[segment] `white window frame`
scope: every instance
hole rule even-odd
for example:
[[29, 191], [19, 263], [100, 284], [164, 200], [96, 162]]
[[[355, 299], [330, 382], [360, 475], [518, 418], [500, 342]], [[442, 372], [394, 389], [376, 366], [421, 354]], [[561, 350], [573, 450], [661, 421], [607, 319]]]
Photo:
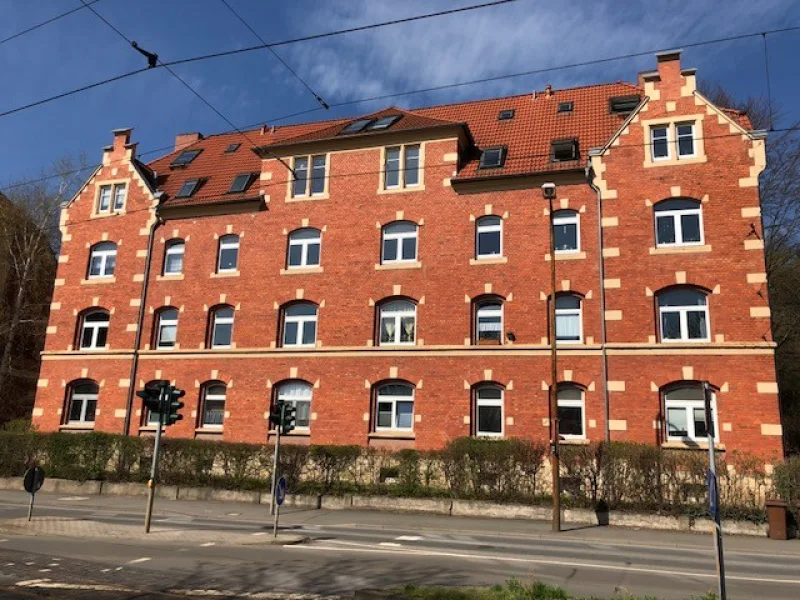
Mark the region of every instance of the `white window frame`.
[[[674, 123], [675, 133], [675, 137], [676, 155], [678, 159], [682, 159], [693, 158], [697, 156], [697, 145], [695, 136], [696, 128], [696, 124], [693, 120], [688, 122], [678, 122]], [[691, 138], [692, 144], [692, 152], [685, 154], [681, 153], [680, 144], [681, 139], [687, 137]], [[690, 127], [692, 131], [688, 135], [680, 133], [679, 128], [681, 127]]]
[[[183, 268], [185, 256], [185, 240], [178, 238], [174, 238], [166, 242], [165, 254], [163, 270], [163, 275], [167, 276], [172, 275], [178, 275], [183, 273]], [[181, 269], [176, 271], [172, 270], [168, 270], [169, 260], [170, 256], [174, 256], [179, 254], [181, 258]]]
[[[658, 305], [658, 310], [659, 326], [661, 342], [666, 343], [697, 343], [710, 342], [710, 319], [708, 303], [708, 295], [696, 290], [691, 290], [705, 297], [706, 304], [702, 305], [664, 306]], [[703, 312], [705, 319], [706, 336], [703, 338], [688, 338], [688, 312]], [[680, 329], [680, 338], [665, 338], [663, 327], [663, 313], [676, 313], [679, 315]]]
[[[650, 126], [650, 156], [652, 162], [693, 159], [699, 157], [698, 146], [698, 140], [696, 136], [697, 130], [697, 121], [679, 121], [655, 124]], [[678, 127], [691, 126], [692, 154], [682, 154], [680, 150], [680, 146], [679, 142], [681, 138], [689, 137], [685, 134], [679, 136]], [[660, 157], [655, 156], [655, 130], [666, 130], [667, 155]]]
[[[393, 221], [382, 226], [381, 251], [381, 264], [387, 264], [410, 263], [418, 262], [419, 256], [419, 225], [411, 221]], [[403, 244], [404, 239], [414, 239], [414, 258], [406, 259], [402, 258]], [[393, 225], [402, 223], [409, 223], [414, 225], [414, 230], [410, 232], [387, 233], [387, 229]], [[385, 242], [388, 240], [397, 240], [397, 253], [395, 258], [387, 259], [385, 255]]]
[[282, 383], [278, 388], [276, 398], [278, 402], [282, 402], [297, 408], [298, 403], [308, 403], [309, 407], [309, 421], [308, 425], [295, 424], [295, 431], [309, 431], [311, 420], [311, 404], [313, 400], [313, 386], [305, 381], [299, 381], [295, 380]]
[[475, 343], [479, 345], [482, 344], [494, 344], [495, 340], [481, 340], [481, 331], [480, 326], [481, 322], [481, 318], [493, 318], [500, 317], [500, 325], [499, 329], [500, 335], [499, 341], [495, 342], [499, 345], [502, 345], [504, 341], [504, 302], [499, 299], [487, 299], [477, 303], [475, 310]]
[[[558, 433], [559, 437], [565, 439], [577, 439], [581, 440], [586, 439], [586, 410], [585, 391], [577, 386], [568, 385], [557, 388], [557, 407], [571, 408], [578, 407], [581, 409], [582, 424], [582, 435], [568, 434], [564, 434]], [[564, 399], [560, 398], [559, 393], [568, 390], [576, 390], [580, 392], [580, 399]]]
[[[705, 411], [705, 400], [670, 400], [667, 395], [684, 387], [696, 387], [692, 385], [676, 386], [671, 389], [667, 389], [663, 394], [664, 410], [664, 424], [666, 431], [666, 437], [667, 441], [675, 441], [687, 443], [707, 442], [708, 436], [697, 437], [695, 427], [693, 410], [698, 408]], [[680, 436], [670, 435], [669, 430], [669, 409], [684, 409], [687, 428], [687, 436]], [[715, 437], [715, 442], [719, 442], [719, 418], [717, 410], [716, 393], [712, 388], [711, 407], [712, 419]], [[698, 386], [702, 390], [702, 384]]]
[[[409, 300], [392, 300], [383, 303], [379, 306], [378, 341], [378, 346], [393, 346], [397, 345], [412, 346], [416, 344], [417, 324], [417, 305]], [[402, 320], [409, 317], [413, 317], [414, 328], [412, 341], [401, 341], [401, 334]], [[383, 323], [384, 319], [392, 319], [394, 322], [394, 328], [393, 341], [382, 342], [382, 337]], [[387, 307], [396, 303], [404, 303], [413, 307], [413, 311], [388, 310]]]
[[[555, 311], [556, 317], [556, 344], [582, 344], [584, 339], [583, 330], [582, 310], [583, 308], [583, 298], [576, 294], [565, 293], [556, 295], [556, 307]], [[576, 314], [579, 322], [579, 340], [563, 340], [558, 338], [558, 329], [557, 324], [559, 316], [574, 316]], [[558, 308], [558, 299], [567, 297], [576, 299], [579, 301], [579, 305], [577, 309], [573, 308]]]
[[[108, 348], [108, 335], [110, 327], [110, 312], [102, 310], [93, 310], [84, 313], [81, 317], [81, 326], [79, 344], [79, 350], [102, 350]], [[87, 317], [93, 314], [103, 314], [107, 317], [105, 321], [86, 321]], [[106, 329], [106, 344], [102, 346], [97, 345], [100, 329]], [[83, 346], [84, 335], [87, 330], [91, 330], [91, 345]]]
[[[488, 437], [503, 438], [505, 431], [504, 390], [498, 386], [488, 385], [482, 385], [475, 390], [475, 435], [479, 437]], [[480, 407], [500, 407], [501, 414], [500, 418], [501, 428], [500, 432], [494, 432], [482, 431], [479, 429], [480, 425]], [[500, 391], [500, 399], [488, 398], [481, 398], [481, 392], [487, 390]]]
[[[295, 230], [289, 233], [287, 253], [287, 269], [297, 269], [313, 267], [318, 267], [321, 263], [321, 231], [315, 228], [308, 227]], [[319, 262], [312, 264], [308, 264], [308, 254], [309, 246], [315, 244], [319, 246]], [[298, 245], [301, 249], [301, 257], [299, 266], [290, 264], [291, 248]], [[316, 238], [307, 238], [293, 239], [293, 236], [305, 231], [312, 231], [316, 233]]]
[[[220, 383], [215, 383], [204, 386], [203, 393], [203, 402], [200, 426], [205, 429], [221, 429], [224, 427], [225, 413], [225, 408], [227, 401], [227, 386]], [[222, 423], [208, 423], [206, 420], [207, 411], [208, 411], [207, 405], [209, 400], [216, 402], [221, 400], [223, 404], [222, 411]], [[220, 387], [225, 390], [223, 394], [210, 394], [211, 389]]]
[[[375, 411], [374, 423], [376, 432], [385, 431], [393, 431], [410, 432], [414, 430], [415, 414], [415, 391], [414, 387], [406, 384], [388, 384], [379, 387], [376, 391], [375, 398]], [[397, 405], [402, 402], [410, 402], [412, 406], [411, 419], [411, 425], [408, 427], [399, 427], [397, 424], [399, 414], [397, 409]], [[391, 411], [392, 425], [388, 427], [378, 425], [379, 410], [378, 408], [381, 403], [390, 403], [392, 407]], [[411, 395], [382, 395], [381, 390], [390, 385], [401, 385], [406, 388], [411, 390]]]
[[[417, 188], [421, 186], [422, 178], [422, 144], [409, 144], [405, 145], [391, 146], [384, 149], [383, 187], [387, 190], [394, 190], [410, 188]], [[409, 149], [416, 149], [417, 153], [417, 165], [416, 169], [417, 181], [414, 183], [408, 183], [407, 173], [413, 170], [408, 168], [408, 164], [409, 158], [408, 153]], [[390, 161], [389, 154], [393, 151], [397, 151], [397, 169], [396, 169], [398, 180], [396, 184], [388, 184], [388, 178], [389, 170], [388, 165]]]
[[[560, 225], [569, 225], [574, 224], [576, 228], [576, 248], [572, 249], [562, 250], [555, 248], [555, 254], [566, 254], [579, 253], [581, 250], [581, 239], [580, 216], [578, 211], [567, 209], [562, 209], [560, 210], [554, 211], [552, 224], [553, 228]], [[550, 234], [555, 236], [555, 230]]]
[[124, 210], [126, 202], [127, 196], [127, 184], [124, 183], [114, 184], [112, 199], [113, 212]]
[[[97, 204], [97, 214], [103, 214], [110, 213], [113, 200], [113, 184], [103, 184], [99, 186]], [[107, 192], [107, 197], [103, 194]]]
[[[284, 323], [283, 324], [283, 334], [282, 347], [315, 347], [317, 338], [318, 328], [318, 321], [319, 307], [309, 302], [302, 302], [286, 306], [283, 312]], [[289, 315], [289, 311], [293, 308], [298, 306], [308, 306], [313, 307], [315, 311], [313, 315]], [[309, 323], [313, 323], [314, 327], [314, 341], [311, 343], [302, 343], [305, 328]], [[297, 328], [294, 342], [290, 343], [286, 341], [286, 328], [289, 323], [297, 324]]]
[[[87, 275], [88, 279], [110, 278], [114, 276], [116, 263], [117, 249], [117, 245], [113, 242], [104, 241], [96, 244], [90, 249], [89, 267]], [[100, 258], [100, 270], [99, 274], [92, 274], [92, 268], [95, 258]], [[114, 261], [109, 271], [110, 258], [113, 257]], [[110, 246], [105, 249], [100, 249], [101, 246]]]
[[[656, 247], [699, 246], [704, 244], [704, 226], [702, 210], [702, 204], [698, 202], [697, 208], [687, 209], [654, 210], [654, 219]], [[683, 241], [682, 221], [681, 217], [685, 215], [697, 215], [699, 221], [700, 241]], [[658, 230], [658, 221], [660, 218], [673, 220], [676, 241], [672, 243], [659, 241]]]
[[[86, 393], [76, 393], [75, 390], [78, 386], [91, 383], [89, 382], [84, 382], [73, 384], [70, 389], [69, 404], [67, 408], [67, 424], [94, 424], [96, 419], [96, 415], [99, 392], [99, 386], [91, 382], [97, 390], [96, 392]], [[95, 404], [95, 413], [93, 420], [86, 420], [86, 414], [88, 403], [94, 399]], [[81, 402], [81, 409], [79, 419], [71, 419], [73, 405], [76, 400]]]
[[[293, 175], [290, 179], [290, 197], [311, 197], [325, 195], [328, 189], [328, 154], [314, 154], [294, 157], [292, 167], [295, 172], [300, 171], [305, 172], [304, 193], [298, 193], [295, 184], [297, 180]], [[319, 158], [323, 158], [323, 174], [322, 178], [323, 184], [323, 190], [314, 192], [312, 189], [312, 180], [314, 180], [314, 171], [315, 173], [314, 161]], [[298, 164], [299, 161], [305, 161], [305, 168], [299, 168]]]
[[[227, 234], [220, 237], [220, 240], [218, 249], [217, 272], [220, 273], [229, 273], [236, 272], [239, 267], [240, 239], [238, 235], [234, 234]], [[236, 252], [236, 263], [234, 267], [230, 268], [222, 268], [222, 256], [223, 250], [230, 250], [235, 248]]]
[[[161, 350], [171, 350], [177, 346], [177, 337], [179, 314], [178, 309], [170, 307], [160, 309], [157, 318], [156, 343], [156, 349]], [[169, 327], [174, 327], [174, 341], [172, 345], [166, 344], [162, 344], [162, 337], [164, 330]], [[175, 312], [175, 317], [167, 319], [163, 316], [169, 312]]]
[[[667, 161], [672, 159], [672, 125], [668, 123], [666, 124], [652, 125], [650, 128], [650, 148], [651, 158], [653, 162]], [[655, 146], [656, 140], [655, 131], [664, 129], [666, 133], [665, 137], [667, 150], [666, 156], [656, 156], [655, 151]], [[661, 141], [661, 137], [659, 137], [659, 141]]]
[[[235, 316], [235, 309], [230, 306], [220, 306], [215, 309], [212, 316], [211, 348], [229, 348], [233, 347], [233, 331]], [[231, 333], [230, 337], [232, 341], [227, 345], [221, 345], [216, 343], [217, 325], [230, 325]], [[219, 311], [227, 309], [231, 311], [231, 317], [223, 317], [219, 316]]]
[[[495, 215], [485, 215], [476, 220], [475, 247], [475, 253], [476, 259], [498, 258], [503, 256], [504, 249], [503, 246], [503, 217]], [[492, 233], [495, 232], [499, 233], [500, 244], [499, 245], [499, 253], [495, 254], [488, 253], [482, 254], [480, 251], [480, 234]], [[497, 224], [488, 224], [486, 222], [495, 219], [499, 220]]]

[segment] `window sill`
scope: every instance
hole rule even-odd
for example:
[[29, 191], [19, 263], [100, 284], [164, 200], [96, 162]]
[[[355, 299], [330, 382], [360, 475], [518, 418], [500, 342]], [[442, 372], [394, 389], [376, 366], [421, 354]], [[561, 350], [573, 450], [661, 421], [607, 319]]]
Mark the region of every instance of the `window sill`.
[[704, 253], [713, 251], [711, 245], [689, 245], [683, 246], [677, 245], [673, 247], [660, 247], [650, 248], [648, 252], [652, 255], [673, 254], [698, 253]]
[[216, 434], [221, 435], [223, 432], [223, 426], [217, 427], [211, 427], [205, 426], [207, 427], [200, 427], [195, 429], [195, 434]]
[[330, 198], [329, 193], [324, 193], [322, 194], [318, 194], [307, 196], [291, 196], [287, 197], [285, 201], [288, 203], [295, 202], [301, 202], [322, 200], [326, 200]]
[[395, 194], [410, 193], [424, 191], [425, 187], [423, 183], [413, 186], [402, 186], [387, 188], [379, 188], [376, 193], [380, 195]]
[[414, 440], [416, 436], [414, 432], [392, 431], [380, 431], [369, 433], [369, 439], [393, 439], [410, 440]]
[[234, 271], [227, 271], [211, 273], [210, 276], [212, 278], [218, 278], [239, 277], [240, 273], [239, 269]]
[[643, 166], [647, 168], [670, 166], [675, 166], [697, 164], [706, 163], [707, 159], [706, 155], [696, 155], [694, 156], [681, 158], [655, 159], [650, 158], [649, 160], [645, 159]]
[[59, 429], [62, 431], [93, 431], [95, 427], [93, 423], [88, 423], [84, 424], [78, 423], [68, 423], [60, 426]]
[[97, 219], [113, 217], [118, 216], [124, 216], [127, 212], [123, 209], [119, 210], [103, 212], [94, 212], [90, 217], [90, 219]]
[[409, 262], [388, 263], [380, 264], [376, 264], [374, 267], [376, 271], [387, 270], [395, 270], [418, 269], [422, 268], [422, 263], [418, 261], [413, 262], [409, 261]]
[[485, 265], [500, 264], [504, 264], [508, 262], [508, 257], [504, 256], [498, 256], [496, 257], [474, 258], [470, 259], [469, 264], [472, 265]]
[[185, 277], [183, 273], [173, 274], [157, 275], [156, 278], [157, 281], [165, 281], [184, 280]]
[[[148, 426], [140, 426], [139, 428], [139, 432], [142, 433], [156, 433], [158, 427], [154, 426], [146, 425]], [[162, 434], [166, 431], [166, 427], [162, 426], [162, 430], [161, 428]]]
[[582, 438], [571, 438], [567, 439], [559, 439], [559, 445], [590, 445], [590, 440]]
[[[708, 442], [695, 442], [673, 441], [669, 441], [661, 444], [662, 449], [674, 449], [697, 450], [708, 450]], [[724, 444], [715, 443], [715, 449], [721, 451], [727, 450]]]
[[81, 285], [112, 284], [116, 282], [116, 278], [115, 275], [110, 277], [99, 277], [86, 279], [82, 279], [80, 282]]
[[[555, 261], [573, 260], [577, 260], [586, 259], [586, 252], [565, 252], [561, 253], [557, 252], [555, 254]], [[548, 253], [544, 256], [546, 261], [550, 261], [552, 256]]]
[[[286, 434], [281, 434], [281, 437], [310, 437], [311, 434], [310, 429], [306, 429], [302, 430], [294, 430]], [[270, 429], [268, 432], [268, 436], [277, 436], [277, 433], [275, 429]]]
[[310, 274], [323, 273], [323, 266], [315, 266], [313, 267], [300, 267], [284, 269], [280, 269], [280, 275], [299, 275]]

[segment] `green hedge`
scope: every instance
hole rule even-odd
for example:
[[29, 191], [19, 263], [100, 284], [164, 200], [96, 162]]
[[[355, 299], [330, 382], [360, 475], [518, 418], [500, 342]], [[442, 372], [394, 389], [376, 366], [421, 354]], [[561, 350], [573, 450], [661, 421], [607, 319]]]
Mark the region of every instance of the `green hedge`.
[[[279, 470], [287, 479], [289, 490], [296, 493], [336, 494], [351, 493], [419, 497], [444, 497], [535, 504], [550, 502], [549, 445], [517, 439], [499, 440], [457, 438], [440, 451], [387, 451], [355, 446], [283, 445]], [[600, 509], [626, 509], [705, 517], [707, 513], [706, 476], [707, 454], [694, 451], [668, 451], [651, 445], [630, 443], [593, 443], [561, 446], [563, 500], [567, 506]], [[149, 476], [153, 439], [95, 433], [83, 434], [0, 431], [0, 476], [19, 477], [30, 464], [41, 464], [49, 477], [120, 482], [145, 482]], [[168, 438], [163, 441], [159, 478], [163, 484], [263, 491], [270, 488], [273, 450], [270, 446]], [[771, 490], [760, 460], [730, 452], [718, 459], [721, 504], [725, 517], [764, 522], [763, 500]], [[788, 499], [800, 499], [800, 459], [793, 459], [776, 468], [777, 489]]]

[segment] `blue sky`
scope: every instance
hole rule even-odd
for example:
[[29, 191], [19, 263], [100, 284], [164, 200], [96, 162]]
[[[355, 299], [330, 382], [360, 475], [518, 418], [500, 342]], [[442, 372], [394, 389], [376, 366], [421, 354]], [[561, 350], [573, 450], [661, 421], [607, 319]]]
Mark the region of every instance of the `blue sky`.
[[[520, 0], [512, 4], [277, 48], [277, 52], [329, 103], [344, 101], [690, 43], [697, 41], [800, 24], [800, 2], [793, 0], [664, 0], [653, 2], [606, 0], [559, 2]], [[171, 145], [177, 132], [214, 133], [230, 127], [165, 71], [160, 69], [0, 119], [0, 184], [35, 177], [61, 156], [85, 157], [91, 164], [100, 160], [101, 148], [111, 142], [111, 128], [132, 127], [141, 152]], [[0, 112], [75, 87], [145, 66], [145, 60], [88, 10], [84, 9], [0, 46]], [[217, 0], [102, 0], [92, 6], [131, 39], [168, 60], [253, 45], [259, 41]], [[262, 121], [281, 124], [275, 117], [318, 106], [315, 100], [267, 50], [176, 67], [176, 71], [239, 127]], [[291, 0], [227, 0], [269, 42], [477, 3], [473, 0]], [[318, 112], [303, 119], [320, 119], [364, 113], [392, 103], [410, 107], [541, 90], [549, 82], [556, 88], [616, 80], [635, 81], [637, 71], [654, 69], [655, 59], [647, 57], [518, 78]], [[763, 47], [761, 37], [685, 50], [683, 66], [698, 68], [698, 78], [718, 81], [739, 97], [766, 95]], [[798, 65], [799, 31], [769, 36], [772, 97], [785, 110], [778, 128], [800, 121], [800, 69]], [[78, 5], [81, 0], [0, 0], [0, 39]]]

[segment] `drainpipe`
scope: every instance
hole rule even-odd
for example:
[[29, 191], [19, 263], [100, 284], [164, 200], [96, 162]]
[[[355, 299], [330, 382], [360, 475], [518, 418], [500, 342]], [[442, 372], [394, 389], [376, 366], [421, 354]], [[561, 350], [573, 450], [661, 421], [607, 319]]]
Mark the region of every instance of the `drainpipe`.
[[591, 157], [600, 155], [601, 149], [591, 149], [589, 153], [589, 161], [586, 167], [586, 175], [587, 181], [597, 196], [598, 236], [599, 264], [600, 294], [601, 340], [602, 374], [602, 380], [604, 404], [605, 426], [605, 439], [607, 443], [611, 441], [609, 424], [610, 414], [610, 402], [607, 384], [608, 376], [607, 348], [605, 312], [604, 263], [603, 248], [602, 205], [600, 189], [593, 182], [593, 171], [591, 165]]
[[[136, 376], [138, 368], [139, 353], [145, 313], [148, 287], [150, 276], [151, 259], [156, 229], [164, 222], [159, 212], [157, 203], [155, 211], [156, 219], [150, 228], [147, 251], [145, 261], [144, 279], [141, 292], [139, 309], [137, 321], [131, 369], [129, 380], [130, 382], [127, 397], [126, 411], [123, 431], [123, 435], [130, 435], [131, 417], [133, 409]], [[163, 192], [156, 192], [155, 197], [156, 201], [159, 202]]]

